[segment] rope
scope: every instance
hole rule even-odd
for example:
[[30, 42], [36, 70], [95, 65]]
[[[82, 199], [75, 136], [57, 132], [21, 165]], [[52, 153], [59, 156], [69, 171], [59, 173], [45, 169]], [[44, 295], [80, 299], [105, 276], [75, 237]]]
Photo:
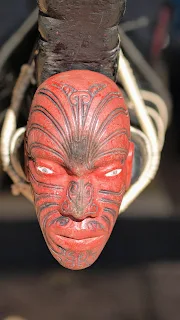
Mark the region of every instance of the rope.
[[23, 65], [15, 86], [13, 92], [10, 106], [6, 114], [1, 134], [1, 154], [3, 170], [8, 174], [14, 183], [13, 192], [16, 195], [21, 193], [32, 202], [32, 195], [30, 190], [30, 186], [13, 167], [13, 163], [17, 162], [14, 160], [12, 164], [11, 158], [14, 159], [12, 155], [12, 150], [18, 150], [15, 148], [11, 148], [11, 144], [13, 140], [13, 136], [15, 133], [17, 125], [17, 119], [19, 112], [24, 96], [33, 76], [34, 72], [34, 63], [31, 65]]
[[[121, 206], [120, 213], [126, 210], [128, 207], [140, 194], [150, 183], [154, 178], [158, 170], [160, 161], [160, 152], [164, 138], [164, 134], [159, 141], [157, 135], [157, 134], [152, 120], [149, 115], [148, 110], [149, 110], [146, 106], [142, 97], [141, 92], [138, 86], [134, 75], [129, 63], [121, 51], [119, 56], [118, 75], [119, 80], [122, 84], [133, 106], [142, 131], [146, 137], [146, 145], [148, 152], [151, 156], [147, 158], [146, 164], [137, 182], [132, 185], [125, 195]], [[150, 112], [156, 120], [157, 124], [157, 117], [154, 117], [154, 113]], [[159, 128], [159, 121], [158, 123], [158, 130]], [[163, 133], [163, 131], [160, 132]]]

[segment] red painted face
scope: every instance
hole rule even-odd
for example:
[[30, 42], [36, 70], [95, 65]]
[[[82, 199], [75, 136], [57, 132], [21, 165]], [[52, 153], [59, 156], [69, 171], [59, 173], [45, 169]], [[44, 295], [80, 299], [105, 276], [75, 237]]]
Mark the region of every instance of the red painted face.
[[51, 252], [61, 265], [74, 270], [86, 268], [96, 260], [103, 249], [113, 229], [125, 191], [129, 188], [132, 166], [133, 146], [130, 140], [130, 125], [128, 112], [121, 93], [116, 84], [103, 75], [89, 71], [80, 71], [76, 70], [58, 74], [48, 79], [38, 88], [33, 101], [27, 127], [26, 137], [27, 141], [26, 150], [27, 175], [32, 187], [37, 214], [44, 237]]

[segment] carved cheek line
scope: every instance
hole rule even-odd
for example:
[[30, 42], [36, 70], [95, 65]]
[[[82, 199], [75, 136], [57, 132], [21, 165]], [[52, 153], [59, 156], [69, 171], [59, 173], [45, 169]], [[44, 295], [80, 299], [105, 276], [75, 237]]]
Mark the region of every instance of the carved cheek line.
[[119, 209], [120, 203], [113, 200], [108, 199], [104, 198], [102, 198], [98, 201], [105, 203], [109, 203], [114, 205], [118, 207]]
[[117, 192], [109, 190], [100, 190], [99, 193], [101, 194], [108, 195], [119, 196], [123, 196], [126, 190], [126, 188], [124, 184], [123, 186], [119, 192]]
[[[111, 196], [121, 197], [122, 198], [124, 194], [126, 189], [125, 186], [125, 184], [119, 192], [115, 192], [110, 190], [100, 190], [99, 193], [104, 195]], [[107, 207], [105, 207], [103, 211], [109, 213], [113, 219], [114, 223], [115, 222], [117, 218], [118, 212], [117, 213], [114, 209]], [[114, 205], [119, 209], [121, 200], [120, 202], [113, 201], [115, 200], [105, 198], [101, 198], [100, 201], [104, 203], [108, 203]], [[105, 220], [104, 217], [103, 219]]]
[[[43, 186], [41, 187], [46, 187], [52, 189], [58, 190], [62, 190], [64, 189], [63, 187], [52, 184], [47, 184], [43, 182], [38, 181], [34, 176], [30, 169], [29, 168], [29, 172], [30, 176], [34, 182], [34, 184], [37, 184]], [[32, 182], [33, 190], [34, 188], [33, 184]]]
[[100, 217], [104, 220], [108, 227], [108, 231], [111, 227], [111, 222], [109, 218], [108, 219], [107, 215], [103, 215]]
[[[48, 218], [50, 218], [52, 215], [57, 213], [57, 210], [53, 210], [51, 211], [44, 217], [42, 222], [41, 227], [43, 234], [45, 240], [48, 246], [50, 251], [51, 251], [51, 253], [59, 256], [60, 253], [55, 251], [52, 247], [50, 243], [48, 237], [47, 239], [46, 228], [45, 230], [46, 226], [46, 225]], [[62, 247], [61, 246], [61, 250], [65, 250], [64, 251], [66, 250]], [[60, 257], [59, 257], [60, 262], [59, 260], [60, 264], [61, 262], [60, 258], [61, 259]], [[50, 239], [52, 242], [54, 241], [50, 238]], [[57, 247], [60, 248], [60, 246]]]
[[52, 198], [61, 199], [61, 196], [54, 194], [43, 193], [39, 194], [34, 191], [33, 191], [35, 199], [35, 205], [38, 206], [38, 202], [42, 201], [46, 199]]
[[115, 220], [116, 222], [118, 211], [117, 212], [113, 209], [106, 207], [105, 207], [103, 211], [109, 213], [112, 217], [114, 222]]
[[[100, 198], [100, 202], [107, 203], [108, 205], [108, 203], [116, 206], [118, 209], [119, 210], [121, 199], [122, 198], [124, 194], [126, 189], [125, 186], [125, 184], [119, 192], [116, 192], [108, 190], [100, 190], [99, 193], [103, 195], [112, 196], [120, 197], [120, 198], [119, 202], [116, 201], [111, 199], [105, 198]], [[106, 212], [108, 212], [113, 217], [113, 221], [115, 221], [117, 218], [117, 214], [115, 210], [111, 208], [105, 207], [103, 211]]]
[[58, 203], [54, 202], [47, 202], [43, 204], [38, 207], [37, 212], [37, 214], [38, 220], [42, 212], [46, 209], [48, 209], [55, 206], [58, 206]]
[[56, 209], [54, 210], [53, 210], [49, 212], [46, 214], [45, 215], [42, 220], [41, 224], [42, 228], [41, 226], [44, 235], [44, 232], [46, 235], [46, 229], [47, 223], [50, 217], [51, 219], [52, 215], [57, 214], [58, 214], [59, 217], [60, 215], [57, 209]]

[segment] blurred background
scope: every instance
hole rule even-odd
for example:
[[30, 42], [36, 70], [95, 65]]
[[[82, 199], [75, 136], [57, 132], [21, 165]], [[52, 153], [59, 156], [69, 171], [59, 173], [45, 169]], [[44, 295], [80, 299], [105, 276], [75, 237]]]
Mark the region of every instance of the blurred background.
[[[163, 151], [160, 169], [156, 178], [144, 192], [119, 219], [108, 243], [97, 262], [87, 270], [76, 272], [65, 270], [52, 257], [44, 242], [35, 214], [33, 206], [23, 197], [13, 197], [10, 192], [11, 182], [0, 167], [0, 320], [34, 320], [65, 319], [123, 320], [180, 320], [180, 164], [180, 63], [180, 0], [127, 0], [127, 11], [121, 25], [124, 30], [143, 54], [146, 59], [168, 85], [173, 99], [172, 119], [166, 137], [166, 142]], [[2, 123], [4, 112], [10, 101], [10, 96], [13, 86], [21, 65], [27, 61], [37, 35], [37, 25], [29, 35], [27, 43], [18, 46], [4, 73], [0, 74], [0, 123]], [[0, 0], [0, 47], [17, 30], [36, 6], [36, 0]]]

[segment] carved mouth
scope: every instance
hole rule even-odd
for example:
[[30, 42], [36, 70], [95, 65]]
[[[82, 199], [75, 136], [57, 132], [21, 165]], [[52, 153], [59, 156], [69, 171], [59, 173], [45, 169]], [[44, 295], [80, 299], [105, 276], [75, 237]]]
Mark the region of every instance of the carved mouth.
[[58, 235], [57, 237], [60, 239], [65, 240], [72, 240], [78, 242], [84, 242], [85, 240], [86, 243], [90, 241], [92, 241], [99, 238], [101, 238], [104, 236], [99, 236], [86, 238], [78, 239], [69, 237], [61, 236]]
[[78, 251], [92, 249], [101, 246], [104, 241], [104, 237], [103, 235], [95, 237], [86, 238], [78, 239], [63, 236], [57, 235], [53, 235], [55, 236], [51, 236], [51, 238], [56, 245], [59, 246], [63, 247], [66, 250], [71, 250], [73, 247], [73, 250], [77, 250]]
[[93, 232], [93, 233], [84, 234], [77, 232], [74, 235], [73, 233], [69, 234], [70, 233], [63, 234], [59, 234], [52, 232], [54, 233], [49, 234], [50, 239], [52, 240], [55, 245], [62, 247], [66, 250], [75, 250], [79, 251], [92, 249], [103, 245], [104, 241], [106, 238], [105, 234], [97, 234]]
[[54, 233], [58, 236], [60, 236], [66, 239], [80, 240], [84, 240], [88, 239], [97, 238], [105, 235], [106, 232], [103, 230], [87, 230], [83, 229], [79, 230], [69, 229], [62, 230], [64, 229], [62, 229], [58, 231], [60, 232], [56, 232]]

